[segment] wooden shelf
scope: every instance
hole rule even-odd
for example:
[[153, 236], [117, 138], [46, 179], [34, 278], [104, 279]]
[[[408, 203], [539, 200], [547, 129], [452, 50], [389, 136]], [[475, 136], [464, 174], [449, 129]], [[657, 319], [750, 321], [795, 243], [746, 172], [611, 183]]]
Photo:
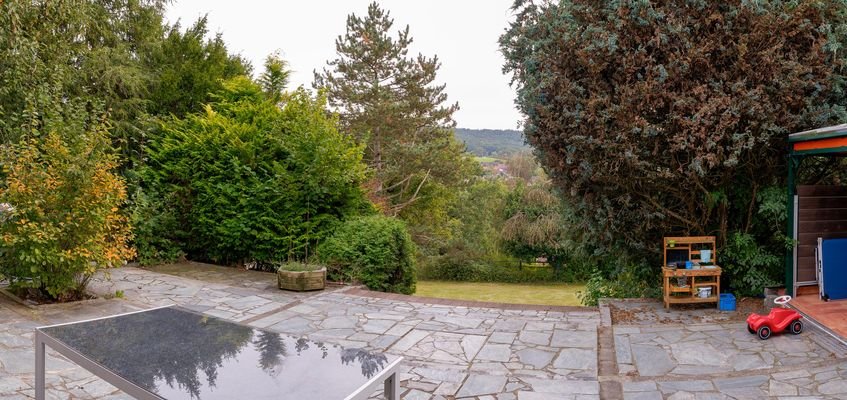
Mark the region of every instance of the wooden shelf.
[[677, 245], [695, 244], [710, 243], [714, 243], [716, 237], [712, 236], [690, 236], [686, 237], [666, 237], [664, 242], [673, 241]]
[[703, 303], [718, 302], [718, 296], [711, 296], [706, 298], [694, 297], [676, 297], [670, 296], [664, 300], [670, 303]]
[[[719, 303], [721, 267], [715, 265], [711, 268], [683, 269], [673, 269], [667, 267], [669, 258], [678, 262], [681, 251], [683, 256], [687, 256], [689, 261], [700, 261], [704, 249], [711, 252], [710, 262], [717, 260], [715, 236], [699, 236], [697, 237], [665, 237], [663, 241], [664, 255], [662, 273], [663, 287], [665, 308], [669, 308], [669, 304], [688, 303]], [[712, 296], [704, 298], [697, 297], [698, 289], [703, 287], [713, 287]], [[683, 288], [673, 284], [675, 278], [684, 278], [687, 285]], [[671, 241], [675, 246], [670, 247]]]
[[690, 277], [711, 276], [720, 275], [721, 271], [722, 271], [720, 267], [714, 268], [685, 269], [675, 269], [663, 268], [663, 276], [680, 277]]

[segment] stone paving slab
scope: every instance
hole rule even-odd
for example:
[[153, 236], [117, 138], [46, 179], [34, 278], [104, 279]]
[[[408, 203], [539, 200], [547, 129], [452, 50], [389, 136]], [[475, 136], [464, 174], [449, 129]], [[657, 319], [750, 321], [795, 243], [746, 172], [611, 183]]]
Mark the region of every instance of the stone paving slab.
[[[436, 304], [407, 296], [378, 294], [357, 289], [304, 293], [281, 292], [264, 281], [269, 275], [216, 267], [208, 270], [196, 265], [185, 271], [160, 272], [131, 267], [112, 271], [112, 280], [94, 279], [92, 289], [104, 295], [122, 289], [124, 298], [30, 310], [0, 299], [0, 398], [32, 398], [32, 330], [37, 326], [116, 314], [166, 304], [178, 304], [206, 313], [277, 332], [307, 337], [327, 343], [386, 352], [406, 357], [399, 370], [403, 399], [468, 399], [487, 400], [612, 399], [847, 398], [847, 362], [844, 351], [811, 330], [799, 336], [777, 336], [761, 342], [736, 324], [728, 322], [690, 325], [642, 324], [629, 326], [613, 325], [598, 309], [545, 307], [498, 307], [494, 304], [443, 302]], [[127, 395], [52, 353], [48, 359], [50, 399], [121, 399]], [[606, 354], [603, 375], [598, 372], [600, 342]]]
[[[262, 288], [261, 281], [231, 286], [233, 278], [216, 276], [227, 270], [198, 271], [194, 269], [176, 276], [139, 268], [124, 268], [111, 271], [111, 279], [92, 279], [91, 290], [102, 295], [123, 291], [123, 299], [104, 300], [84, 305], [65, 305], [37, 311], [17, 309], [15, 305], [0, 301], [0, 317], [4, 316], [0, 337], [17, 337], [0, 343], [0, 398], [32, 397], [32, 328], [42, 325], [79, 320], [168, 304], [177, 304], [211, 315], [282, 333], [303, 336], [329, 343], [402, 355], [408, 360], [401, 367], [403, 398], [436, 399], [460, 398], [488, 399], [597, 398], [596, 346], [599, 315], [595, 309], [542, 307], [498, 309], [473, 304], [469, 306], [425, 303], [413, 298], [388, 299], [381, 295], [369, 297], [367, 292], [354, 290], [349, 294], [338, 291], [300, 294], [278, 291], [273, 286]], [[122, 398], [123, 394], [104, 382], [61, 358], [49, 357], [51, 398]], [[264, 276], [239, 271], [236, 276]]]
[[826, 399], [830, 398], [847, 399], [847, 361], [844, 357], [844, 348], [836, 349], [831, 341], [821, 332], [811, 329], [800, 335], [776, 335], [765, 342], [748, 333], [743, 323], [724, 324], [663, 325], [659, 326], [614, 326], [616, 353], [624, 399], [759, 399], [763, 398], [794, 399], [805, 398]]
[[665, 308], [663, 302], [659, 299], [603, 299], [602, 302], [610, 312], [610, 317], [617, 325], [640, 325], [655, 326], [659, 324], [718, 324], [744, 321], [751, 312], [761, 313], [766, 312], [763, 299], [742, 298], [737, 300], [736, 311], [721, 311], [716, 308], [713, 303], [701, 304], [675, 304], [669, 308]]
[[620, 371], [637, 376], [693, 376], [709, 374], [765, 370], [790, 366], [812, 366], [836, 362], [836, 354], [816, 341], [819, 334], [808, 334], [795, 335], [789, 334], [775, 335], [765, 342], [755, 335], [749, 334], [744, 323], [723, 324], [674, 325], [667, 329], [660, 330], [635, 326], [614, 327], [617, 363]]
[[[346, 346], [366, 348], [404, 356], [410, 365], [417, 366], [406, 371], [404, 387], [415, 389], [414, 398], [425, 398], [421, 392], [427, 392], [434, 396], [450, 396], [470, 398], [513, 399], [521, 392], [549, 393], [552, 397], [563, 393], [553, 385], [538, 385], [543, 381], [593, 382], [596, 387], [596, 329], [600, 316], [595, 312], [587, 314], [583, 308], [572, 316], [568, 312], [537, 310], [506, 310], [483, 307], [440, 307], [414, 301], [403, 301], [374, 297], [355, 296], [336, 292], [309, 299], [307, 309], [289, 309], [292, 315], [268, 327], [285, 333], [302, 334], [311, 337], [325, 337], [327, 326], [333, 327], [333, 341]], [[597, 393], [579, 393], [584, 398], [597, 397]], [[253, 324], [264, 325], [266, 321], [258, 320]], [[583, 339], [567, 339], [568, 335]]]

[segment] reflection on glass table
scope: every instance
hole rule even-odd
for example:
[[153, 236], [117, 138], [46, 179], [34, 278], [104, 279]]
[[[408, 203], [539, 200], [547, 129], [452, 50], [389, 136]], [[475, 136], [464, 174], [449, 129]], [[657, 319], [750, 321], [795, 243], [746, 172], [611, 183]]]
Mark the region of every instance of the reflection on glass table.
[[386, 399], [399, 399], [399, 384], [395, 373], [402, 358], [358, 349], [351, 349], [253, 328], [180, 308], [171, 306], [91, 320], [36, 328], [36, 399], [44, 399], [45, 364], [45, 344], [133, 397], [145, 399], [365, 399], [369, 397], [380, 384], [384, 385]]

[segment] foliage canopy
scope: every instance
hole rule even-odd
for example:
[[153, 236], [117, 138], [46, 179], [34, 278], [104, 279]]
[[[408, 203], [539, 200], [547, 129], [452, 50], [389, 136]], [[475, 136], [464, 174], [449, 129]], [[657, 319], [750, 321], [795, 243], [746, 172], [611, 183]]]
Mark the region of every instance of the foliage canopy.
[[184, 115], [210, 100], [210, 94], [220, 89], [222, 79], [250, 73], [250, 65], [239, 56], [229, 54], [220, 35], [207, 40], [206, 17], [201, 18], [183, 32], [179, 23], [168, 27], [164, 22], [165, 0], [79, 0], [36, 2], [13, 0], [0, 3], [0, 142], [15, 142], [32, 130], [40, 130], [41, 118], [31, 118], [51, 110], [53, 98], [60, 97], [88, 102], [89, 111], [108, 113], [110, 122], [108, 133], [119, 154], [123, 174], [134, 185], [134, 172], [144, 161], [143, 146], [155, 129], [157, 116]]
[[302, 89], [286, 95], [281, 106], [269, 99], [258, 85], [243, 77], [225, 82], [223, 90], [203, 112], [189, 115], [182, 119], [175, 118], [163, 124], [161, 137], [156, 138], [149, 147], [150, 161], [143, 171], [142, 187], [148, 198], [160, 198], [165, 204], [150, 209], [170, 215], [167, 223], [139, 233], [139, 249], [143, 255], [174, 255], [174, 250], [158, 249], [164, 238], [169, 238], [191, 257], [227, 263], [236, 263], [255, 260], [265, 262], [307, 258], [313, 245], [326, 235], [330, 228], [345, 217], [369, 208], [360, 187], [364, 177], [364, 166], [361, 162], [362, 148], [337, 131], [335, 119], [326, 112], [324, 97], [313, 98]]
[[847, 3], [840, 1], [742, 1], [714, 2], [683, 0], [660, 2], [629, 1], [611, 2], [536, 2], [520, 0], [515, 3], [516, 19], [499, 41], [506, 60], [504, 71], [513, 73], [518, 95], [516, 103], [525, 116], [525, 135], [565, 197], [574, 206], [583, 229], [597, 242], [657, 254], [660, 236], [714, 234], [726, 241], [732, 232], [753, 233], [757, 222], [757, 193], [770, 186], [783, 183], [787, 133], [845, 120], [844, 44], [847, 31]]
[[67, 119], [48, 121], [43, 130], [34, 132], [13, 145], [6, 146], [2, 154], [3, 182], [0, 186], [0, 202], [11, 206], [13, 211], [4, 214], [0, 226], [0, 278], [7, 278], [14, 288], [35, 290], [35, 295], [57, 299], [76, 298], [83, 292], [88, 281], [95, 272], [104, 268], [121, 266], [136, 255], [129, 243], [131, 239], [130, 228], [121, 210], [126, 200], [125, 182], [115, 173], [117, 162], [109, 143], [106, 124], [101, 120], [93, 119], [80, 105], [66, 107]]
[[158, 46], [150, 52], [148, 62], [149, 68], [157, 74], [156, 79], [150, 91], [150, 112], [155, 115], [165, 116], [174, 115], [180, 117], [198, 110], [205, 104], [213, 100], [212, 95], [223, 88], [223, 82], [228, 79], [250, 74], [252, 69], [248, 62], [241, 57], [229, 53], [220, 32], [208, 40], [207, 18], [203, 16], [183, 32], [179, 23], [169, 27]]

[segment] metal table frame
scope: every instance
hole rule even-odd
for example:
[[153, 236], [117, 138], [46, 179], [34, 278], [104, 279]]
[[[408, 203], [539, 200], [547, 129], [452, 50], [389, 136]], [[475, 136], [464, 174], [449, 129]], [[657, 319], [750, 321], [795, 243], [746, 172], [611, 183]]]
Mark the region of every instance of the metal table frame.
[[[140, 313], [174, 306], [170, 305], [109, 316], [36, 328], [35, 333], [35, 394], [36, 400], [45, 400], [46, 390], [46, 368], [45, 364], [46, 346], [50, 347], [63, 356], [134, 398], [144, 400], [158, 400], [163, 398], [140, 387], [120, 376], [42, 331], [42, 329], [59, 326], [76, 324]], [[399, 357], [382, 370], [351, 394], [344, 398], [344, 400], [365, 400], [369, 398], [382, 382], [385, 398], [389, 400], [399, 400], [400, 391], [397, 373], [403, 357]], [[235, 324], [236, 322], [226, 321]]]

